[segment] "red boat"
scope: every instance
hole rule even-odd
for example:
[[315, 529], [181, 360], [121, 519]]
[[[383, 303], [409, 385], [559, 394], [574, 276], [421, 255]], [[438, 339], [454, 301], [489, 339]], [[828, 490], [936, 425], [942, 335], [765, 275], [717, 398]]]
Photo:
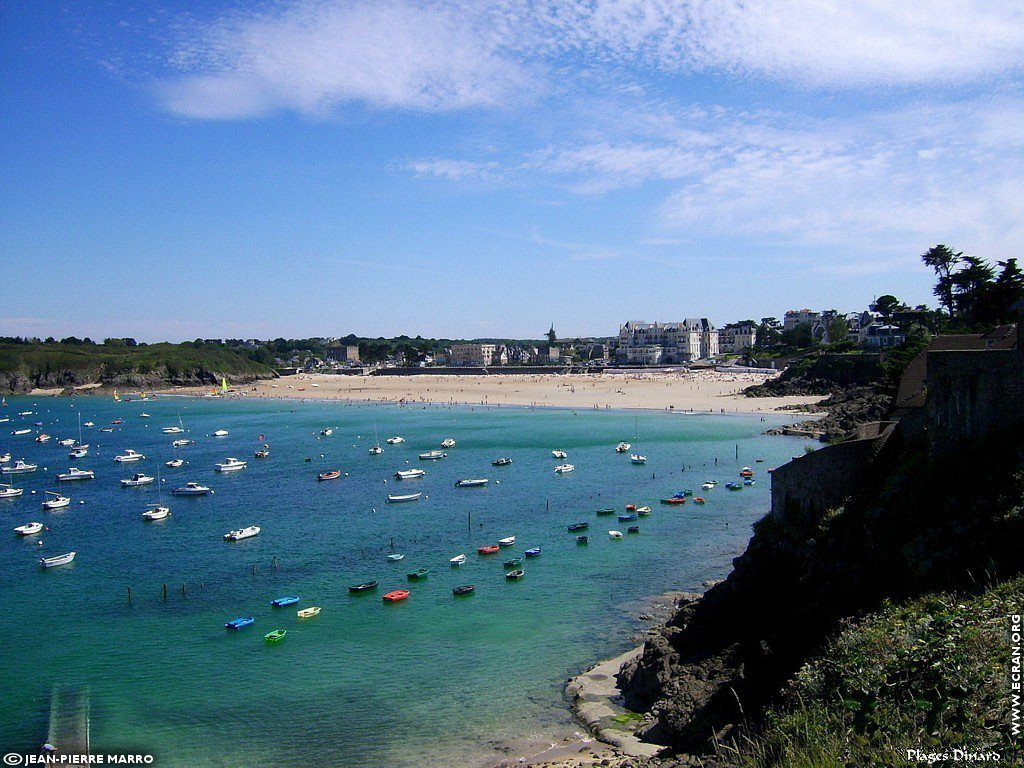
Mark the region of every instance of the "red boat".
[[396, 602], [404, 600], [410, 596], [410, 590], [399, 589], [388, 593], [383, 596], [383, 601]]
[[319, 481], [323, 481], [336, 479], [341, 476], [341, 472], [337, 470], [331, 470], [318, 474], [317, 479]]
[[490, 555], [499, 552], [500, 548], [498, 545], [488, 545], [482, 546], [477, 548], [478, 554], [483, 555]]
[[680, 505], [685, 503], [686, 499], [685, 497], [673, 497], [671, 498], [661, 499], [659, 503], [665, 504], [676, 505]]
[[630, 504], [626, 504], [625, 509], [627, 512], [631, 512], [636, 511], [637, 508], [635, 503], [628, 503]]
[[754, 473], [749, 467], [744, 467], [739, 473], [740, 476], [746, 478], [753, 477]]

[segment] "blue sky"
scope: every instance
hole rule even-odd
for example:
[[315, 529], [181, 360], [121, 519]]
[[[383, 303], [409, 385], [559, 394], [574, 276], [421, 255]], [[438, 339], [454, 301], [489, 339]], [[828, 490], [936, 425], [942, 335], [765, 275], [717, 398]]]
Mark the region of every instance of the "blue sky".
[[560, 335], [612, 335], [626, 319], [671, 321], [704, 315], [717, 324], [804, 307], [858, 310], [882, 292], [935, 305], [919, 254], [940, 241], [993, 261], [1019, 256], [1024, 228], [1024, 7], [1018, 2], [835, 0], [538, 0], [57, 3], [14, 1], [0, 4], [0, 335], [133, 336], [141, 340], [329, 335], [540, 336], [552, 321]]

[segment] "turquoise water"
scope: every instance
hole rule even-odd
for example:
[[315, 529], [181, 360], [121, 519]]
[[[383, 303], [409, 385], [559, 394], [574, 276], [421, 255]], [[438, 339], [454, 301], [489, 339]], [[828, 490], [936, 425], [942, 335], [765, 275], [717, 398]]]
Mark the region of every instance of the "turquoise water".
[[[0, 449], [40, 464], [39, 472], [13, 477], [25, 496], [0, 502], [0, 611], [5, 662], [0, 668], [0, 746], [33, 752], [46, 737], [50, 693], [55, 685], [89, 689], [94, 750], [151, 752], [162, 766], [308, 765], [363, 766], [485, 765], [497, 758], [490, 745], [571, 726], [562, 696], [563, 681], [595, 661], [623, 651], [642, 626], [635, 618], [637, 599], [724, 576], [770, 502], [765, 470], [803, 451], [803, 441], [760, 434], [782, 418], [501, 408], [368, 406], [315, 402], [168, 398], [117, 403], [108, 398], [49, 399], [9, 398], [0, 429]], [[510, 553], [481, 558], [475, 548], [515, 534], [514, 554], [539, 545], [544, 554], [527, 562], [522, 582], [506, 582], [502, 562]], [[10, 433], [39, 420], [54, 438], [78, 437], [78, 414], [97, 425], [83, 430], [90, 456], [71, 461], [65, 448]], [[40, 511], [43, 490], [58, 488], [53, 476], [71, 465], [96, 470], [97, 480], [62, 484], [74, 503], [61, 512]], [[159, 498], [156, 485], [122, 490], [118, 479], [160, 467], [170, 520], [146, 524], [140, 513]], [[653, 507], [638, 533], [613, 542], [605, 532], [630, 525], [593, 512], [633, 502]], [[759, 483], [740, 492], [698, 490], [703, 479], [732, 480], [744, 463], [757, 469]], [[179, 414], [195, 445], [177, 451], [188, 463], [178, 470], [162, 467], [175, 453], [161, 427], [177, 424]], [[706, 506], [667, 507], [657, 500], [688, 487], [709, 498]], [[271, 599], [298, 594], [301, 606], [322, 605], [320, 616], [300, 622], [294, 608], [274, 609]], [[210, 485], [215, 494], [199, 498], [172, 497], [168, 491], [189, 479]], [[74, 549], [79, 555], [71, 566], [43, 571], [36, 560]], [[230, 455], [250, 461], [246, 471], [221, 476], [212, 466]], [[51, 529], [40, 537], [16, 538], [9, 529], [37, 519]], [[590, 520], [590, 545], [578, 546], [564, 527], [579, 520]], [[222, 534], [254, 523], [263, 527], [259, 537], [228, 544]], [[448, 436], [458, 441], [443, 461], [416, 460]], [[649, 456], [644, 467], [613, 451], [620, 439]], [[565, 449], [577, 471], [556, 476], [553, 448]], [[143, 463], [119, 465], [112, 458], [129, 447], [149, 456]], [[418, 502], [388, 506], [387, 494], [422, 490]], [[249, 614], [257, 623], [239, 632], [225, 632], [223, 622]], [[412, 466], [427, 469], [421, 480], [395, 481], [392, 473]], [[346, 585], [379, 578], [379, 590], [353, 596]], [[413, 595], [403, 603], [385, 604], [383, 593], [408, 586]], [[455, 488], [456, 479], [490, 477], [487, 488]], [[317, 483], [315, 474], [333, 467], [348, 473], [337, 481]], [[262, 636], [275, 627], [289, 630], [283, 642], [268, 646]], [[450, 589], [463, 582], [476, 584], [475, 594], [455, 599]], [[422, 566], [432, 571], [424, 582], [408, 582], [405, 574]], [[269, 459], [253, 460], [261, 434], [272, 449]], [[448, 567], [448, 558], [464, 552], [470, 561], [460, 569]], [[113, 434], [97, 432], [117, 417], [125, 419]], [[515, 463], [495, 469], [489, 462], [507, 454]], [[376, 429], [385, 453], [370, 456]], [[383, 443], [394, 433], [407, 438], [402, 446]], [[391, 550], [407, 555], [400, 563], [385, 560]]]

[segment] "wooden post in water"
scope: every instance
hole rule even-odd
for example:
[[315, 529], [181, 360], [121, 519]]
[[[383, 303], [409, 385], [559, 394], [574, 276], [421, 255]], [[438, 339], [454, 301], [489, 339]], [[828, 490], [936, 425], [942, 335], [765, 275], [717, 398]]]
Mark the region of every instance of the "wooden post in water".
[[133, 599], [132, 595], [132, 591], [131, 586], [127, 587], [127, 595], [128, 603], [131, 604]]
[[279, 570], [278, 560], [276, 556], [276, 555], [272, 557], [272, 567], [275, 573]]
[[181, 592], [184, 597], [187, 593], [187, 589], [186, 584], [182, 581], [181, 588]]
[[162, 598], [165, 602], [167, 599], [167, 587], [166, 583], [162, 585]]

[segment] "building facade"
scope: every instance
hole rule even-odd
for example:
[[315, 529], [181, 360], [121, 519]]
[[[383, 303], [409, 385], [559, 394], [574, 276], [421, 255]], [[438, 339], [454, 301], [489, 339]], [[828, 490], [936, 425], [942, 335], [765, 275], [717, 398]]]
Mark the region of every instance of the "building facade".
[[349, 362], [360, 362], [358, 345], [347, 345], [341, 346], [328, 347], [325, 352], [326, 358], [328, 362], [342, 363]]
[[491, 344], [468, 343], [452, 345], [448, 359], [448, 365], [454, 367], [487, 367], [495, 364], [497, 345]]
[[706, 318], [688, 318], [681, 322], [669, 323], [630, 321], [620, 327], [616, 357], [617, 362], [636, 365], [651, 365], [689, 363], [700, 359], [716, 357], [719, 353], [719, 333]]
[[718, 332], [719, 351], [724, 354], [741, 354], [754, 346], [756, 339], [757, 325], [753, 323], [733, 323], [723, 327]]

